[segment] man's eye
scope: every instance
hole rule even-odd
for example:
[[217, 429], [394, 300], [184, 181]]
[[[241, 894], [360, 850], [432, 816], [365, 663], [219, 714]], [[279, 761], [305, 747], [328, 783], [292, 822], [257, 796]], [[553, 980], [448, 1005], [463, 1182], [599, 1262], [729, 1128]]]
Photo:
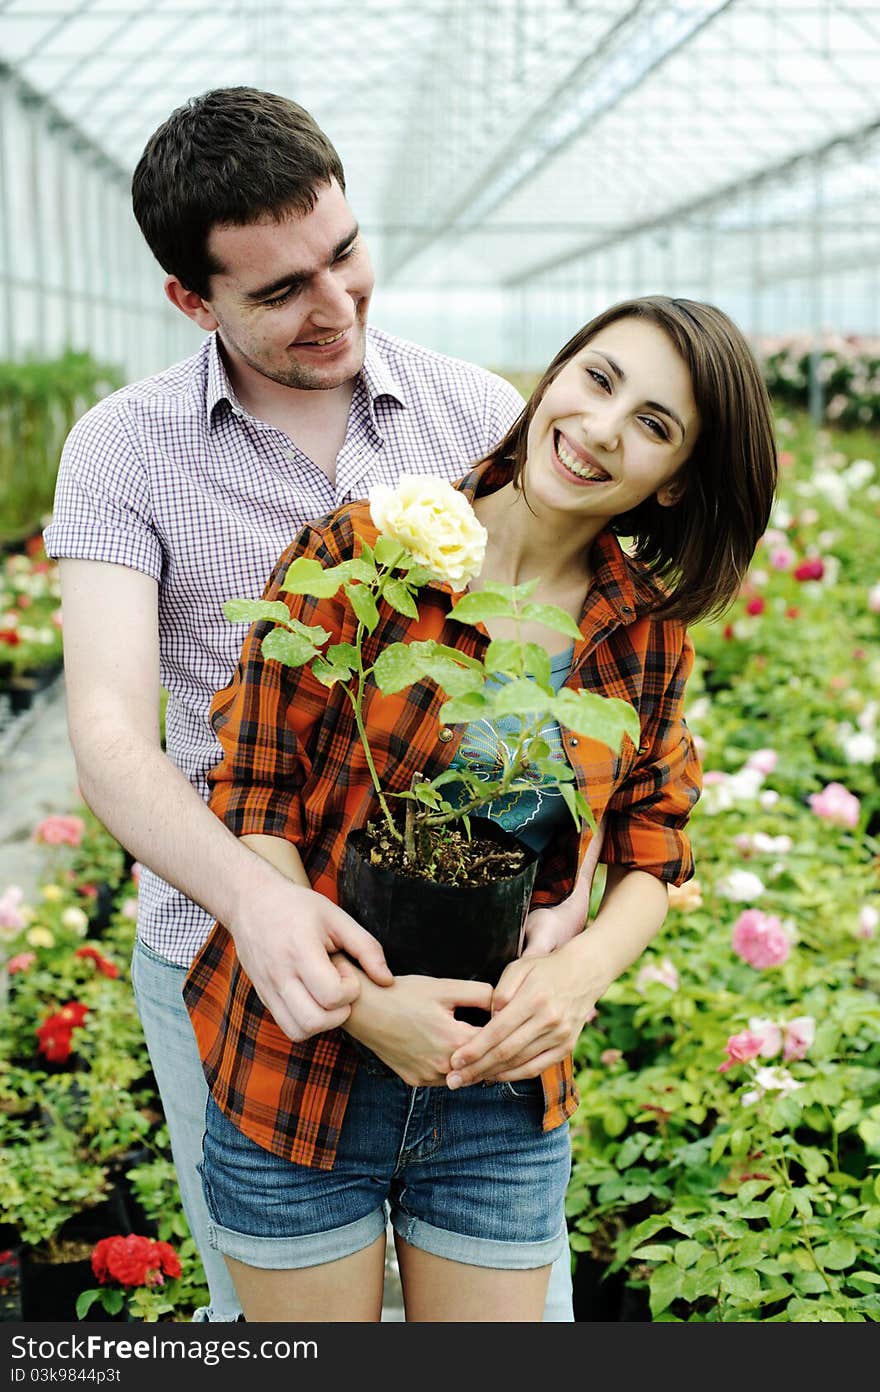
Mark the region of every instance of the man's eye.
[[355, 241], [337, 256], [337, 262], [349, 259], [354, 255], [358, 247], [357, 241]]
[[278, 296], [263, 301], [263, 306], [271, 308], [278, 307], [286, 303], [293, 293], [292, 289], [288, 289]]

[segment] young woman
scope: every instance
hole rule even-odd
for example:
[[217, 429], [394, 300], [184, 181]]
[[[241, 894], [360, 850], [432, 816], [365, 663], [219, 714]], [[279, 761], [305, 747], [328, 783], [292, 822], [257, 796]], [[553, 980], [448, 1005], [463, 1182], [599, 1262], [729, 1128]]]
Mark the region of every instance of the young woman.
[[[194, 964], [184, 990], [210, 1086], [202, 1174], [215, 1243], [227, 1259], [247, 1320], [375, 1321], [381, 1313], [387, 1203], [395, 1233], [408, 1321], [540, 1320], [550, 1266], [567, 1244], [563, 1202], [571, 1164], [567, 1121], [577, 1105], [570, 1054], [598, 999], [655, 936], [667, 911], [667, 883], [680, 884], [694, 872], [685, 826], [700, 792], [700, 769], [682, 709], [693, 654], [685, 625], [723, 610], [735, 596], [768, 519], [777, 475], [769, 398], [743, 335], [721, 311], [704, 304], [655, 296], [618, 304], [586, 325], [555, 357], [510, 434], [459, 485], [489, 533], [484, 569], [472, 586], [539, 580], [533, 599], [561, 606], [576, 620], [582, 637], [574, 645], [538, 624], [519, 636], [547, 647], [560, 683], [624, 698], [639, 711], [642, 740], [612, 759], [608, 750], [562, 729], [551, 732], [593, 808], [600, 833], [578, 832], [549, 797], [529, 820], [543, 850], [523, 956], [507, 968], [497, 986], [410, 976], [380, 986], [343, 957], [332, 962], [360, 988], [342, 1027], [298, 1043], [283, 1034], [257, 996], [220, 924]], [[288, 669], [261, 657], [264, 623], [248, 634], [236, 678], [214, 701], [214, 721], [225, 755], [211, 777], [213, 810], [250, 846], [303, 886], [334, 901], [346, 833], [378, 810], [345, 698], [320, 686], [306, 668]], [[404, 790], [417, 770], [433, 777], [468, 749], [467, 731], [439, 727], [440, 692], [428, 683], [383, 701], [374, 754], [383, 787]], [[290, 560], [303, 554], [333, 565], [376, 537], [367, 504], [352, 504], [302, 532], [280, 561], [265, 596], [275, 600]], [[432, 586], [419, 592], [420, 633], [480, 655], [489, 639], [508, 636], [501, 621], [479, 629], [448, 622], [450, 587]], [[339, 604], [286, 595], [293, 615], [339, 635]], [[592, 876], [599, 855], [608, 868], [601, 906], [585, 929]], [[410, 622], [389, 609], [372, 638], [376, 649]], [[489, 1008], [493, 1018], [480, 1029], [455, 1018], [456, 1006]]]

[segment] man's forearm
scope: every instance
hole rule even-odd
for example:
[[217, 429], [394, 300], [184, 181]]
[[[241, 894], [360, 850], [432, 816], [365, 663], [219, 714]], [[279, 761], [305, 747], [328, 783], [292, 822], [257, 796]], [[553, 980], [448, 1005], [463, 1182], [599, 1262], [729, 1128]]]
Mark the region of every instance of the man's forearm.
[[137, 859], [225, 924], [234, 922], [242, 897], [274, 871], [235, 837], [209, 809], [204, 801], [158, 745], [135, 731], [101, 739], [100, 746], [82, 738], [74, 741], [80, 788], [85, 801], [113, 836]]

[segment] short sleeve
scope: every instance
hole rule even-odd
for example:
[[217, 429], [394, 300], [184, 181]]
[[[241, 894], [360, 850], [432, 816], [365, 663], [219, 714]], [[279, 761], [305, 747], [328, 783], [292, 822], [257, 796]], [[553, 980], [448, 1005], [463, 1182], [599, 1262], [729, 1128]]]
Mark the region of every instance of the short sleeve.
[[145, 573], [160, 581], [163, 565], [163, 552], [153, 519], [149, 481], [137, 435], [125, 404], [114, 395], [89, 410], [73, 428], [64, 446], [57, 479], [52, 519], [43, 534], [47, 554], [53, 558], [85, 559], [119, 564]]

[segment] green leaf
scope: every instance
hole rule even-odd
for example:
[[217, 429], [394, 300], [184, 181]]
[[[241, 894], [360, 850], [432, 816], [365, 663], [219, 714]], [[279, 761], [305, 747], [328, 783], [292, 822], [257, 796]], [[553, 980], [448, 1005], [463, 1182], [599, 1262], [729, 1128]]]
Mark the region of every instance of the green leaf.
[[385, 534], [381, 534], [376, 541], [374, 552], [376, 563], [384, 567], [392, 566], [396, 563], [404, 565], [413, 559], [411, 554], [401, 542]]
[[638, 1248], [629, 1254], [633, 1260], [648, 1260], [660, 1262], [671, 1262], [673, 1254], [673, 1248], [668, 1244], [648, 1244]]
[[100, 1300], [105, 1293], [110, 1294], [102, 1289], [90, 1289], [80, 1293], [76, 1300], [75, 1308], [77, 1319], [82, 1320], [88, 1311], [96, 1301]]
[[517, 676], [520, 671], [520, 665], [524, 656], [523, 644], [511, 639], [497, 639], [490, 642], [486, 650], [484, 661], [485, 667], [488, 673]]
[[576, 641], [581, 637], [580, 628], [567, 612], [558, 606], [550, 604], [539, 604], [531, 603], [523, 606], [521, 616], [523, 620], [540, 623], [547, 627], [560, 632]]
[[527, 672], [534, 676], [538, 682], [546, 687], [551, 687], [551, 658], [544, 648], [534, 643], [526, 643], [525, 648], [525, 668]]
[[261, 650], [264, 657], [290, 667], [299, 667], [320, 655], [319, 650], [313, 643], [299, 634], [290, 632], [282, 628], [276, 628], [262, 640]]
[[290, 593], [307, 594], [322, 598], [331, 597], [336, 594], [340, 586], [348, 578], [348, 566], [346, 562], [336, 567], [326, 568], [313, 558], [297, 557], [288, 568], [280, 589]]
[[553, 711], [560, 723], [576, 732], [605, 744], [614, 752], [620, 749], [624, 733], [628, 734], [634, 744], [638, 744], [641, 734], [638, 716], [631, 704], [615, 698], [603, 697], [593, 692], [581, 691], [576, 692], [564, 687], [554, 698]]
[[768, 1218], [771, 1227], [775, 1229], [785, 1226], [794, 1214], [795, 1202], [791, 1193], [786, 1191], [778, 1190], [769, 1196], [767, 1203]]
[[455, 605], [448, 615], [450, 619], [463, 623], [476, 624], [490, 618], [515, 616], [515, 606], [510, 597], [489, 589], [479, 591], [465, 594]]
[[368, 585], [373, 584], [377, 578], [376, 568], [363, 558], [354, 558], [342, 563], [337, 569], [341, 570], [343, 565], [346, 569], [346, 578], [350, 580], [356, 580]]
[[413, 619], [418, 619], [419, 615], [417, 606], [405, 583], [395, 579], [387, 582], [383, 589], [383, 595], [393, 609], [402, 614]]
[[345, 586], [345, 591], [355, 615], [370, 634], [374, 631], [379, 621], [379, 615], [374, 596], [367, 586], [352, 583]]
[[559, 784], [559, 791], [578, 828], [584, 820], [595, 832], [595, 820], [593, 812], [583, 795], [571, 783], [563, 782]]
[[343, 684], [348, 681], [351, 675], [351, 670], [347, 667], [331, 663], [318, 656], [313, 663], [312, 670], [315, 678], [323, 685], [329, 688], [338, 682]]
[[880, 1119], [876, 1120], [867, 1117], [858, 1124], [857, 1131], [870, 1153], [880, 1154]]
[[652, 1316], [656, 1316], [668, 1307], [680, 1294], [684, 1273], [675, 1264], [666, 1264], [655, 1269], [650, 1278], [650, 1309]]
[[223, 612], [228, 621], [234, 623], [251, 623], [262, 620], [288, 624], [291, 620], [291, 615], [287, 605], [282, 601], [251, 600], [239, 598], [226, 601], [223, 605]]
[[820, 1266], [828, 1270], [835, 1271], [844, 1270], [854, 1264], [858, 1258], [858, 1250], [854, 1242], [848, 1238], [836, 1238], [829, 1244], [815, 1248], [815, 1257]]
[[488, 702], [485, 696], [479, 692], [471, 692], [451, 699], [442, 705], [438, 714], [445, 724], [464, 724], [482, 718], [485, 714], [488, 707]]
[[523, 678], [508, 682], [487, 694], [491, 703], [493, 715], [498, 718], [509, 715], [550, 714], [551, 699], [532, 682]]
[[738, 1299], [753, 1300], [760, 1294], [761, 1287], [760, 1278], [756, 1272], [748, 1269], [732, 1270], [728, 1267], [723, 1267], [721, 1273], [721, 1288]]
[[329, 662], [340, 668], [347, 668], [353, 671], [357, 669], [359, 664], [359, 657], [358, 650], [355, 645], [347, 643], [333, 644], [326, 652], [326, 657]]
[[705, 1249], [700, 1243], [690, 1240], [684, 1240], [675, 1244], [673, 1258], [677, 1266], [684, 1268], [692, 1267], [705, 1253]]

